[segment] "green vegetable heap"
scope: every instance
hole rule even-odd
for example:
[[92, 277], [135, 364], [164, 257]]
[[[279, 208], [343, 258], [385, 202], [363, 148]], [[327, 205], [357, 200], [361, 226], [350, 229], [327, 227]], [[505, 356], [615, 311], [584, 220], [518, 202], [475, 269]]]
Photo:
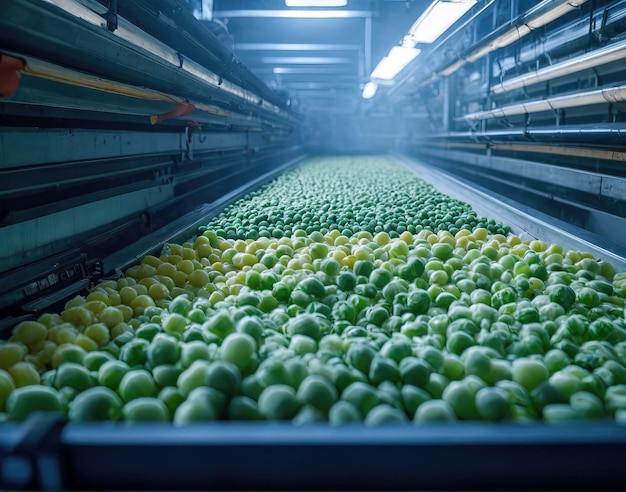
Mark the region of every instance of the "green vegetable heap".
[[313, 159], [231, 206], [185, 244], [168, 244], [160, 257], [148, 256], [119, 279], [99, 283], [87, 296], [71, 299], [61, 314], [46, 314], [16, 326], [10, 341], [0, 342], [0, 410], [3, 419], [22, 420], [35, 411], [62, 411], [73, 421], [173, 421], [175, 425], [212, 420], [290, 420], [295, 423], [326, 421], [333, 423], [437, 422], [462, 420], [563, 422], [596, 419], [626, 421], [626, 324], [624, 318], [626, 274], [616, 274], [612, 266], [583, 252], [570, 251], [536, 240], [526, 242], [499, 223], [477, 217], [468, 205], [441, 194], [390, 158], [328, 158]]

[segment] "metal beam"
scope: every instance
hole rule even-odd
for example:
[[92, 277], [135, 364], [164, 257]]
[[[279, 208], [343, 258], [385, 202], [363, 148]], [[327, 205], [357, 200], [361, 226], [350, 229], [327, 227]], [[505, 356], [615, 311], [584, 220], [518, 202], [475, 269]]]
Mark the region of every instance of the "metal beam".
[[334, 18], [338, 19], [343, 18], [364, 18], [373, 17], [373, 11], [341, 10], [222, 10], [213, 12], [213, 16], [217, 18], [301, 18], [324, 19]]
[[325, 82], [295, 82], [283, 84], [288, 88], [295, 90], [321, 90], [346, 89], [357, 88], [357, 84], [351, 83], [338, 83], [333, 81]]
[[235, 46], [236, 51], [358, 51], [362, 48], [360, 45], [352, 44], [327, 44], [305, 43], [237, 43]]
[[316, 57], [312, 56], [310, 57], [302, 56], [300, 57], [260, 57], [259, 59], [261, 63], [272, 64], [310, 64], [314, 65], [335, 64], [343, 64], [353, 62], [352, 58], [344, 57]]
[[372, 70], [372, 22], [371, 18], [365, 18], [364, 35], [364, 42], [365, 46], [364, 57], [364, 66], [363, 68], [365, 73], [361, 73], [364, 77], [370, 74]]
[[340, 66], [334, 66], [329, 68], [320, 68], [316, 67], [312, 68], [296, 67], [276, 67], [254, 70], [258, 73], [272, 73], [278, 75], [323, 75], [334, 76], [338, 74], [350, 75], [355, 76], [352, 69]]

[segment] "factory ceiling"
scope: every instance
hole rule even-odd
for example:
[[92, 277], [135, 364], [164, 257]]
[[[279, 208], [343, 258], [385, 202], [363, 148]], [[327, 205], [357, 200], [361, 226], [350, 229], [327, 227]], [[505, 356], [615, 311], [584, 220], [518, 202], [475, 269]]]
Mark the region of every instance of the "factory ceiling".
[[393, 46], [398, 44], [402, 36], [431, 2], [427, 0], [348, 0], [346, 6], [330, 8], [288, 7], [286, 0], [215, 0], [213, 6], [213, 21], [224, 25], [227, 32], [216, 33], [226, 45], [231, 45], [235, 54], [258, 76], [277, 92], [287, 98], [302, 112], [323, 111], [353, 112], [359, 107], [363, 85], [368, 81], [371, 71]]

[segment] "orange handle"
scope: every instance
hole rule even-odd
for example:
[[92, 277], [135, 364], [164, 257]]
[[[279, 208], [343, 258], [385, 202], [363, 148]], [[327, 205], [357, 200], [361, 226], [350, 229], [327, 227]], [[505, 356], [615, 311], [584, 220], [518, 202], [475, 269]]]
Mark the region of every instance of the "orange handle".
[[0, 54], [0, 98], [8, 97], [14, 94], [18, 87], [21, 75], [20, 71], [25, 69], [26, 65], [24, 61], [4, 54]]
[[176, 108], [171, 111], [162, 114], [156, 115], [150, 115], [150, 121], [153, 126], [157, 123], [171, 118], [188, 115], [194, 111], [195, 107], [192, 103], [180, 103]]

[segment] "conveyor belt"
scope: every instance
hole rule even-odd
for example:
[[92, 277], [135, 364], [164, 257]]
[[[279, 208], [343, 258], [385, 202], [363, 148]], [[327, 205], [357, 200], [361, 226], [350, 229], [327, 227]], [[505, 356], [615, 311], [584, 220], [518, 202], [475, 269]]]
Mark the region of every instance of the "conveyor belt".
[[[29, 463], [25, 470], [3, 473], [0, 477], [1, 488], [26, 487], [76, 489], [148, 488], [155, 489], [376, 489], [540, 489], [547, 490], [555, 488], [620, 489], [626, 479], [626, 468], [615, 465], [626, 459], [626, 427], [602, 422], [572, 425], [462, 423], [441, 425], [367, 427], [357, 425], [336, 427], [314, 424], [300, 426], [278, 423], [244, 423], [232, 422], [204, 423], [181, 428], [167, 425], [65, 424], [52, 415], [40, 415], [21, 425], [10, 423], [0, 429], [0, 465]], [[550, 222], [522, 207], [518, 208], [424, 164], [398, 155], [398, 159], [441, 191], [471, 204], [479, 214], [493, 217], [511, 224], [515, 233], [555, 241], [570, 247], [585, 247], [598, 254], [604, 251], [597, 244], [573, 237], [571, 230], [555, 229], [556, 222]], [[107, 270], [122, 269], [146, 254], [157, 251], [167, 242], [189, 239], [199, 225], [204, 224], [232, 202], [264, 184], [297, 163], [298, 159], [287, 163], [181, 218], [170, 226], [104, 259]]]

